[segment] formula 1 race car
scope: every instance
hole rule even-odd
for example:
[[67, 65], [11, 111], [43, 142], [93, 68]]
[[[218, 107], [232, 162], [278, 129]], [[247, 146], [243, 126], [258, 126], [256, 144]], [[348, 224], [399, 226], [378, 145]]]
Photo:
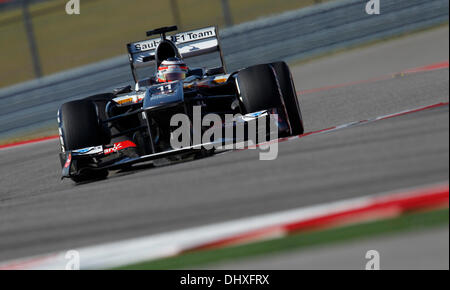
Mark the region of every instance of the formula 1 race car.
[[[61, 150], [60, 155], [62, 170], [62, 178], [70, 178], [76, 182], [105, 178], [108, 174], [108, 170], [128, 168], [136, 163], [163, 159], [176, 160], [208, 156], [215, 152], [216, 146], [206, 148], [204, 141], [195, 138], [195, 131], [205, 132], [214, 125], [201, 123], [200, 128], [194, 127], [198, 113], [202, 116], [213, 113], [223, 118], [229, 114], [235, 117], [221, 122], [222, 129], [244, 125], [276, 115], [276, 131], [279, 136], [299, 135], [304, 131], [302, 118], [296, 92], [289, 68], [285, 62], [255, 65], [227, 74], [216, 26], [170, 35], [165, 34], [177, 30], [176, 26], [160, 28], [147, 32], [147, 36], [160, 34], [158, 38], [127, 44], [134, 85], [116, 89], [112, 92], [91, 96], [86, 98], [65, 103], [58, 110], [58, 121]], [[170, 60], [183, 60], [193, 59], [206, 54], [217, 54], [216, 62], [220, 61], [219, 66], [195, 68], [180, 67], [186, 72], [182, 79], [174, 80], [161, 79], [158, 74], [164, 69], [170, 69]], [[188, 130], [188, 142], [183, 142], [181, 146], [173, 147], [176, 129], [172, 118], [178, 114], [185, 116], [192, 122]], [[225, 138], [212, 136], [206, 143], [223, 145]], [[153, 67], [152, 77], [140, 78], [138, 73]], [[243, 141], [234, 136], [232, 142]], [[242, 139], [249, 139], [249, 134], [245, 133]]]

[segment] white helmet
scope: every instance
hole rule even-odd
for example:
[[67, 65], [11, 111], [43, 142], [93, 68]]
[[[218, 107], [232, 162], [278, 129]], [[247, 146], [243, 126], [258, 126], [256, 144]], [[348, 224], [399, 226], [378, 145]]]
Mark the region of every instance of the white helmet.
[[177, 58], [167, 58], [169, 59], [163, 61], [158, 68], [157, 77], [157, 81], [160, 82], [170, 82], [185, 79], [188, 72], [188, 68], [184, 62], [181, 59]]

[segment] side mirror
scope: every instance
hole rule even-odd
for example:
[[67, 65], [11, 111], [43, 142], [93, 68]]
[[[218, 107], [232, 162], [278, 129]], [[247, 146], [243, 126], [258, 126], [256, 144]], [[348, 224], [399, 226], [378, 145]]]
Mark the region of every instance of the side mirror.
[[133, 92], [132, 91], [131, 85], [128, 85], [128, 86], [117, 88], [116, 87], [113, 91], [113, 94], [116, 95], [127, 93]]
[[206, 69], [205, 74], [208, 76], [216, 75], [221, 74], [225, 74], [225, 70], [224, 67], [218, 67], [214, 68]]

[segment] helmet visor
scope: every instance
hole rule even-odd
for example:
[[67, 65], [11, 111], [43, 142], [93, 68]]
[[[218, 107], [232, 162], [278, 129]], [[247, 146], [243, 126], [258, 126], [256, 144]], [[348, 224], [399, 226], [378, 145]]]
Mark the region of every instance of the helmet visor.
[[164, 77], [165, 81], [171, 81], [182, 80], [186, 78], [186, 73], [182, 72], [171, 72], [169, 73], [164, 73]]

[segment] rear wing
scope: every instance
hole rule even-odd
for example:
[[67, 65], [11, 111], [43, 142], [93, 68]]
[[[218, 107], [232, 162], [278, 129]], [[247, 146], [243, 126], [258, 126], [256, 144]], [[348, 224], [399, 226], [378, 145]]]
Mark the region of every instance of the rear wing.
[[[178, 33], [170, 36], [164, 36], [169, 40], [173, 42], [177, 48], [182, 58], [187, 58], [217, 52], [219, 52], [221, 64], [225, 71], [225, 65], [218, 35], [218, 31], [216, 26], [212, 26], [191, 31]], [[161, 41], [161, 37], [152, 39], [144, 40], [128, 44], [127, 47], [129, 55], [129, 59], [134, 79], [137, 83], [137, 79], [136, 68], [145, 67], [155, 64], [155, 54], [157, 46]]]

